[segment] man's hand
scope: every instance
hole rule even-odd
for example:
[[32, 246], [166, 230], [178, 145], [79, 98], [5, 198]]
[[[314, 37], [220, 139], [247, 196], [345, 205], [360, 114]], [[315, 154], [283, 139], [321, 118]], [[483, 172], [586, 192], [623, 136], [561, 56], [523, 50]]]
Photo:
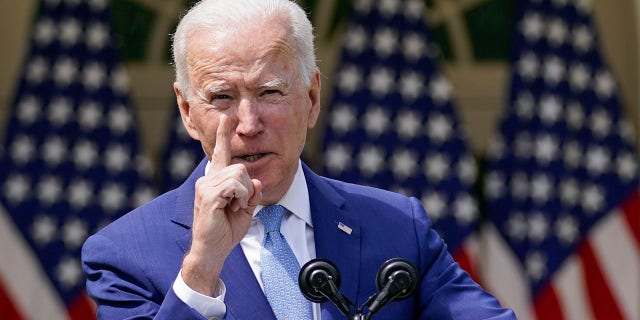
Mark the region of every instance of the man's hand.
[[219, 275], [225, 260], [230, 252], [246, 234], [251, 223], [253, 211], [260, 201], [262, 196], [262, 185], [259, 180], [251, 179], [245, 166], [240, 164], [231, 165], [231, 139], [233, 135], [231, 120], [222, 114], [216, 133], [216, 143], [214, 148], [208, 173], [197, 181], [195, 186], [194, 217], [192, 232], [193, 237], [191, 247], [183, 261], [182, 268], [182, 277], [186, 284], [192, 289], [205, 295], [211, 296], [217, 288]]

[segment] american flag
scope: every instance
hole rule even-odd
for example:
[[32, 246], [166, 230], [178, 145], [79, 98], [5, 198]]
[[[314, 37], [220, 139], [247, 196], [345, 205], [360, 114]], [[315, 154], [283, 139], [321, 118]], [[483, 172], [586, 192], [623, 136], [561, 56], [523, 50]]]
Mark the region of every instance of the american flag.
[[461, 124], [453, 108], [451, 86], [437, 67], [437, 51], [429, 40], [425, 18], [425, 4], [423, 0], [382, 1], [356, 1], [351, 19], [343, 41], [342, 59], [334, 80], [335, 86], [325, 134], [323, 171], [327, 176], [346, 181], [388, 189], [421, 199], [436, 228], [445, 240], [450, 251], [461, 265], [473, 275], [477, 251], [474, 234], [479, 214], [473, 188], [476, 178], [476, 164], [463, 136]]
[[13, 103], [4, 143], [4, 156], [0, 161], [0, 202], [4, 208], [0, 213], [0, 246], [3, 257], [0, 261], [0, 306], [3, 319], [95, 319], [94, 309], [85, 291], [85, 281], [79, 260], [81, 247], [87, 236], [125, 212], [153, 197], [149, 182], [149, 167], [138, 152], [135, 118], [129, 104], [127, 75], [116, 57], [109, 17], [108, 0], [73, 1], [48, 0], [41, 2], [31, 34], [30, 49]]
[[490, 147], [486, 185], [487, 198], [494, 227], [490, 227], [487, 258], [488, 276], [485, 282], [500, 298], [503, 303], [514, 308], [520, 319], [640, 319], [640, 201], [638, 163], [631, 126], [623, 120], [616, 82], [599, 52], [598, 38], [592, 22], [589, 1], [579, 0], [529, 0], [519, 1], [508, 107], [500, 126], [499, 134]]
[[171, 129], [169, 138], [162, 157], [163, 161], [161, 191], [167, 191], [176, 188], [185, 180], [205, 155], [201, 146], [200, 142], [191, 138], [184, 127], [178, 107], [174, 105], [174, 114], [171, 119], [170, 127]]

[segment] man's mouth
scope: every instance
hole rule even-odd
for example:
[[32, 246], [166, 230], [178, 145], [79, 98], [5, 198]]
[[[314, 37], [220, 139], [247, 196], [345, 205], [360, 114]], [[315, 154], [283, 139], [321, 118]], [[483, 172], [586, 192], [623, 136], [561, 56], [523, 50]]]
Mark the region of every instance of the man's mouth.
[[245, 161], [250, 162], [252, 162], [256, 161], [264, 156], [264, 154], [253, 154], [249, 155], [246, 155], [239, 157]]

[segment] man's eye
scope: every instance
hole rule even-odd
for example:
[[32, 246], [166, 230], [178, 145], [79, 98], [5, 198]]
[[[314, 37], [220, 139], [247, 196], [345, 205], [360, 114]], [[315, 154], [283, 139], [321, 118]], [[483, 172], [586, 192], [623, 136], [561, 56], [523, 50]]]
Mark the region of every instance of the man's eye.
[[230, 99], [230, 96], [225, 94], [219, 94], [214, 96], [213, 96], [212, 100], [225, 100]]
[[281, 92], [279, 90], [271, 89], [269, 90], [267, 90], [263, 91], [262, 95], [266, 95], [277, 94]]

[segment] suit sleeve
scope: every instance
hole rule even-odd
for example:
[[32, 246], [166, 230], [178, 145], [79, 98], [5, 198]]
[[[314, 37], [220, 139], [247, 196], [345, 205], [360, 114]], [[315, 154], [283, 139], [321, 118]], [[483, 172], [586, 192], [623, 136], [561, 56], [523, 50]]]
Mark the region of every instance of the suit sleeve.
[[419, 306], [417, 319], [451, 319], [462, 320], [467, 319], [471, 320], [490, 319], [516, 319], [512, 310], [501, 307], [497, 299], [483, 289], [454, 261], [442, 239], [431, 227], [431, 223], [419, 201], [411, 197], [411, 203], [420, 253], [420, 268], [421, 279], [417, 302]]
[[100, 235], [93, 235], [85, 243], [82, 250], [82, 266], [87, 279], [87, 291], [98, 305], [97, 315], [99, 319], [109, 320], [114, 319], [207, 319], [194, 310], [181, 301], [171, 289], [164, 293], [157, 292], [139, 265], [131, 262], [135, 259], [124, 256], [125, 248], [119, 248], [110, 239]]

